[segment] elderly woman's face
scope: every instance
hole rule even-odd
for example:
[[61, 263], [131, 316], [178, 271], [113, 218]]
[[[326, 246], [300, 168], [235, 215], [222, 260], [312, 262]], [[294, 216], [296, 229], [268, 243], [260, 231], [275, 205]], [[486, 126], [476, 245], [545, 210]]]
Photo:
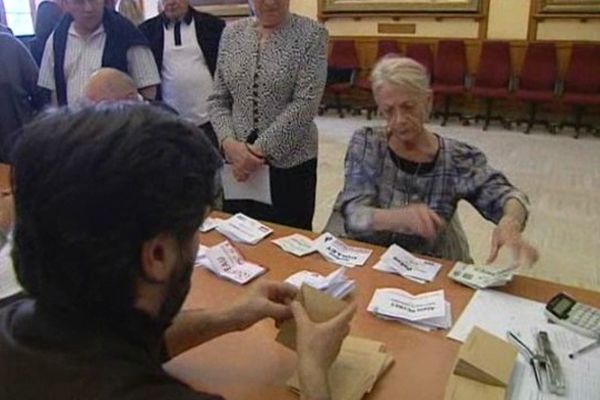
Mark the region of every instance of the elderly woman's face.
[[428, 97], [420, 96], [415, 92], [394, 84], [388, 83], [383, 83], [375, 92], [375, 98], [382, 116], [386, 119], [388, 135], [405, 142], [411, 142], [424, 132], [423, 126], [427, 113]]
[[252, 0], [254, 6], [254, 10], [261, 25], [267, 28], [274, 28], [280, 25], [285, 19], [289, 13], [289, 4], [290, 0]]

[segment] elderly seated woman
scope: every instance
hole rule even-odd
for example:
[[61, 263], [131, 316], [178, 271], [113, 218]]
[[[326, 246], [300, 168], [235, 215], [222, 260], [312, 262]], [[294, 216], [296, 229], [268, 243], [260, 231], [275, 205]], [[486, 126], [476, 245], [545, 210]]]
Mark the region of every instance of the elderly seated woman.
[[483, 153], [472, 145], [440, 136], [423, 126], [433, 102], [426, 69], [409, 58], [392, 57], [382, 59], [374, 68], [371, 78], [375, 100], [386, 123], [385, 127], [364, 127], [353, 134], [345, 159], [345, 185], [337, 200], [327, 228], [331, 232], [359, 240], [385, 246], [395, 243], [412, 252], [453, 260], [472, 262], [467, 241], [456, 212], [458, 202], [464, 199], [473, 205], [483, 217], [497, 224], [492, 237], [492, 247], [488, 262], [494, 262], [500, 248], [505, 245], [511, 248], [518, 264], [532, 264], [538, 259], [537, 251], [524, 240], [521, 234], [528, 216], [528, 200], [526, 195], [513, 186], [502, 173], [489, 166]]

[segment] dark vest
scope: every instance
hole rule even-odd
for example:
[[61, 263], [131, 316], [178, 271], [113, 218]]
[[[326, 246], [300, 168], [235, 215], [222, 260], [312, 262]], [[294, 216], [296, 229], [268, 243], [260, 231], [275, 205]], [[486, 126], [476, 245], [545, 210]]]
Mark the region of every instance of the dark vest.
[[[105, 9], [102, 23], [104, 27], [106, 35], [106, 40], [103, 52], [102, 61], [102, 67], [108, 67], [118, 69], [128, 74], [127, 53], [130, 47], [137, 46], [148, 46], [148, 42], [142, 33], [128, 20], [115, 12]], [[64, 64], [68, 35], [68, 31], [73, 19], [70, 14], [65, 14], [54, 31], [53, 41], [54, 59], [54, 72], [58, 104], [62, 106], [67, 104], [67, 80], [64, 73]]]
[[[219, 18], [210, 14], [200, 12], [190, 7], [188, 11], [192, 17], [195, 25], [197, 40], [206, 61], [210, 73], [214, 76], [216, 68], [220, 39], [225, 26], [225, 22]], [[164, 43], [164, 28], [166, 20], [163, 14], [159, 15], [146, 21], [139, 26], [140, 31], [145, 35], [149, 42], [160, 73], [162, 74]], [[157, 94], [157, 99], [161, 98], [160, 89]]]

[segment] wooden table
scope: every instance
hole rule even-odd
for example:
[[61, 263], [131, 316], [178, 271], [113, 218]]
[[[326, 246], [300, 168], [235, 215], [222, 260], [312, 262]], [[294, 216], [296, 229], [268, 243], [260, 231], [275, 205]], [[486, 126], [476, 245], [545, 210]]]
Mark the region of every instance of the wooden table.
[[[395, 364], [377, 384], [366, 399], [384, 399], [441, 400], [459, 346], [457, 342], [445, 338], [446, 331], [424, 332], [399, 323], [381, 320], [367, 312], [366, 308], [376, 288], [389, 287], [401, 288], [415, 294], [444, 288], [446, 299], [452, 303], [453, 321], [456, 321], [474, 293], [473, 290], [451, 281], [446, 277], [452, 262], [442, 262], [443, 268], [432, 283], [423, 285], [412, 282], [401, 277], [376, 271], [371, 268], [385, 249], [360, 243], [360, 247], [371, 247], [374, 251], [366, 266], [349, 270], [347, 276], [357, 280], [356, 300], [358, 311], [352, 323], [351, 335], [364, 337], [383, 342], [395, 359]], [[170, 373], [197, 389], [221, 394], [227, 399], [298, 399], [286, 389], [284, 383], [294, 370], [296, 358], [294, 353], [275, 342], [276, 330], [272, 321], [265, 320], [244, 332], [226, 335], [181, 355], [165, 367]], [[285, 227], [273, 225], [275, 233], [255, 246], [236, 245], [247, 259], [269, 268], [269, 272], [262, 279], [283, 280], [299, 270], [310, 269], [325, 275], [336, 268], [317, 254], [299, 258], [284, 252], [271, 243], [271, 239], [291, 234], [299, 231]], [[192, 278], [192, 288], [184, 308], [224, 306], [247, 289], [219, 279], [204, 269], [196, 269]], [[501, 291], [546, 303], [558, 291], [567, 291], [583, 302], [600, 307], [600, 294], [593, 292], [524, 277], [517, 277]], [[214, 245], [224, 239], [219, 233], [212, 232], [201, 237], [204, 245]], [[315, 238], [314, 233], [300, 232]]]

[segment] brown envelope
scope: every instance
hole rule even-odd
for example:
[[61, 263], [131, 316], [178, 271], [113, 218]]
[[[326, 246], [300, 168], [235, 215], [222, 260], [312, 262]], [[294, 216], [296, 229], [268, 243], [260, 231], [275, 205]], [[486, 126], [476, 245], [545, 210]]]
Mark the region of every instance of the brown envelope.
[[[303, 305], [308, 315], [313, 322], [324, 322], [339, 314], [348, 304], [344, 301], [336, 299], [322, 292], [307, 285], [302, 285], [296, 299]], [[294, 320], [290, 319], [283, 323], [275, 340], [294, 351], [296, 348], [296, 325]]]

